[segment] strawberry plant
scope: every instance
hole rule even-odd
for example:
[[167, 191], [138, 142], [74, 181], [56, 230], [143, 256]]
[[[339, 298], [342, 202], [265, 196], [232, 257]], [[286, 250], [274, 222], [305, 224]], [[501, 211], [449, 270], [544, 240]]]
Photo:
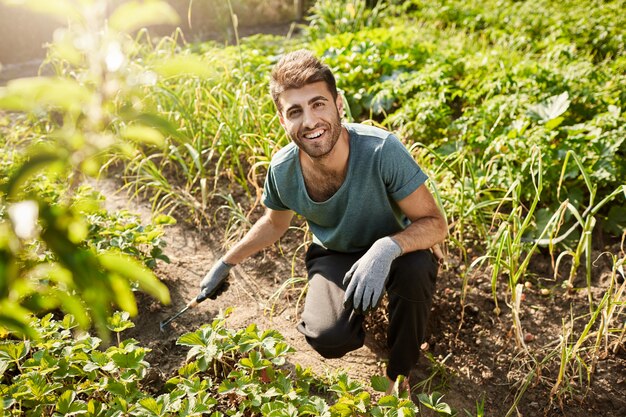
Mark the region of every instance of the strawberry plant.
[[[343, 373], [336, 375], [324, 398], [311, 392], [328, 383], [298, 365], [292, 370], [284, 367], [287, 357], [293, 350], [276, 330], [262, 331], [253, 325], [241, 330], [225, 328], [225, 317], [219, 317], [194, 332], [182, 335], [178, 340], [179, 345], [189, 347], [186, 364], [179, 369], [177, 376], [169, 379], [160, 393], [151, 394], [143, 382], [151, 365], [144, 359], [147, 351], [131, 338], [105, 348], [101, 339], [84, 333], [78, 337], [75, 333], [77, 322], [69, 314], [59, 321], [50, 314], [38, 319], [33, 317], [30, 324], [40, 337], [37, 341], [16, 340], [13, 334], [5, 334], [0, 342], [0, 395], [5, 415], [48, 416], [71, 414], [92, 416], [113, 415], [150, 416], [249, 415], [286, 416], [350, 416], [356, 413], [377, 416], [417, 415], [417, 406], [405, 397], [385, 396], [376, 402], [366, 388]], [[132, 325], [127, 314], [120, 313], [109, 321], [109, 328], [118, 335]], [[439, 397], [424, 397], [423, 405], [435, 407], [443, 415], [451, 415], [452, 411]]]

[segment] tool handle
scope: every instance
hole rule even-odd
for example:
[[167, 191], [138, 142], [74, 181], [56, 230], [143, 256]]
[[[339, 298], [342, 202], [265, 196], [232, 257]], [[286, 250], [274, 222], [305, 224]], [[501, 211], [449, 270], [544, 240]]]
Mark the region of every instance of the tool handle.
[[194, 304], [192, 305], [194, 306], [202, 302], [211, 296], [211, 292], [206, 290], [204, 291], [203, 291], [193, 300], [192, 300], [190, 304]]
[[195, 300], [196, 304], [200, 303], [209, 298], [214, 299], [229, 288], [229, 283], [227, 278], [226, 278], [212, 289], [206, 288], [197, 296]]

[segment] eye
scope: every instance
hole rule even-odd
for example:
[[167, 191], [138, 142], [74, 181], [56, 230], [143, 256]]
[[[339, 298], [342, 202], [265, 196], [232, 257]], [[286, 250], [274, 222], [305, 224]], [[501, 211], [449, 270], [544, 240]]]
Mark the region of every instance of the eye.
[[287, 117], [289, 118], [293, 118], [298, 116], [299, 114], [300, 116], [301, 110], [299, 109], [294, 109], [287, 112]]
[[325, 106], [325, 102], [320, 101], [313, 103], [313, 108], [319, 108]]

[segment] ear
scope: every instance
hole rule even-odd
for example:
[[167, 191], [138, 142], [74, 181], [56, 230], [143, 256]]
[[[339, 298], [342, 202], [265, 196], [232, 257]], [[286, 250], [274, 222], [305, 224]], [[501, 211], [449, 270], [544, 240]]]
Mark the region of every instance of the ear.
[[340, 117], [343, 117], [344, 115], [344, 107], [343, 96], [340, 94], [338, 94], [336, 100], [336, 106]]
[[279, 110], [278, 109], [277, 113], [279, 120], [280, 123], [283, 128], [285, 128], [285, 123], [284, 118], [281, 111]]

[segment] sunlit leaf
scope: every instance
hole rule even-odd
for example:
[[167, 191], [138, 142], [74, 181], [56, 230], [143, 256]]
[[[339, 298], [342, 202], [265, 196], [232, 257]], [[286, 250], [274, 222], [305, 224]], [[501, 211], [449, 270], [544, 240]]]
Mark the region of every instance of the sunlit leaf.
[[143, 399], [139, 401], [140, 406], [147, 410], [149, 412], [153, 415], [158, 416], [162, 415], [163, 408], [162, 404], [157, 403], [157, 401], [153, 398], [149, 397]]
[[63, 386], [62, 384], [57, 382], [49, 383], [44, 375], [35, 372], [27, 375], [24, 382], [24, 387], [28, 388], [30, 392], [28, 397], [38, 400], [42, 400], [46, 396], [52, 393]]
[[206, 346], [206, 341], [196, 332], [189, 332], [179, 337], [177, 341], [177, 345], [188, 346]]
[[26, 336], [31, 339], [37, 340], [39, 337], [38, 333], [30, 326], [29, 317], [31, 313], [15, 302], [5, 299], [0, 302], [0, 326]]
[[176, 219], [171, 216], [163, 214], [159, 214], [153, 218], [153, 223], [157, 225], [172, 225], [176, 224]]
[[125, 352], [121, 350], [114, 351], [110, 356], [117, 366], [121, 368], [130, 369], [136, 369], [142, 365], [142, 362], [145, 356], [145, 350], [142, 348], [132, 349], [130, 352]]
[[129, 281], [129, 276], [126, 279], [116, 274], [111, 274], [109, 277], [111, 285], [117, 305], [122, 309], [128, 312], [131, 316], [135, 316], [137, 313], [137, 305]]
[[545, 123], [545, 128], [548, 130], [552, 130], [559, 126], [564, 120], [564, 117], [560, 116], [553, 119], [549, 120]]
[[6, 87], [0, 87], [0, 108], [16, 111], [34, 111], [42, 109], [53, 109], [66, 111], [73, 114], [81, 112], [91, 100], [92, 96], [88, 88], [69, 78], [53, 77], [33, 77], [29, 78], [21, 78], [9, 82]]
[[155, 64], [155, 71], [162, 76], [168, 78], [186, 75], [187, 76], [196, 76], [202, 78], [211, 78], [215, 73], [211, 68], [208, 62], [203, 61], [200, 57], [193, 55], [189, 55], [185, 56], [179, 56], [167, 59]]
[[138, 283], [140, 288], [160, 300], [162, 303], [169, 304], [170, 300], [169, 292], [166, 286], [161, 282], [156, 277], [152, 272], [135, 259], [118, 253], [105, 252], [98, 255], [99, 260], [106, 269], [116, 272], [121, 276]]
[[164, 138], [162, 133], [158, 130], [154, 128], [146, 126], [136, 125], [125, 127], [121, 132], [121, 136], [125, 139], [141, 143], [149, 144], [157, 146], [164, 146]]
[[[564, 113], [566, 112], [570, 104], [569, 96], [567, 92], [565, 92], [559, 95], [552, 96], [540, 104], [530, 106], [528, 110], [530, 117], [542, 123], [547, 123], [556, 119]], [[553, 122], [551, 128], [557, 127], [560, 122]]]
[[153, 0], [141, 2], [137, 1], [132, 1], [123, 4], [114, 10], [110, 18], [109, 23], [112, 29], [124, 32], [132, 32], [138, 29], [154, 25], [163, 24], [178, 24], [179, 18], [174, 8], [164, 1]]
[[0, 344], [0, 359], [7, 360], [7, 361], [16, 363], [22, 360], [30, 351], [30, 344], [27, 340], [26, 342], [8, 343], [4, 344]]
[[66, 23], [70, 20], [78, 21], [82, 19], [82, 15], [76, 6], [76, 3], [70, 0], [3, 0], [4, 3], [13, 6], [20, 6], [25, 7], [35, 12], [45, 14], [54, 18], [62, 23]]
[[13, 174], [8, 181], [1, 189], [9, 196], [13, 197], [22, 189], [24, 184], [31, 177], [47, 167], [62, 160], [58, 154], [50, 153], [37, 153], [29, 158], [29, 160], [21, 165]]
[[113, 316], [108, 319], [108, 327], [111, 331], [118, 332], [124, 331], [124, 330], [135, 327], [135, 325], [129, 318], [130, 314], [126, 311], [116, 311]]
[[56, 412], [64, 416], [71, 416], [80, 414], [84, 414], [87, 410], [87, 404], [81, 401], [76, 401], [76, 392], [72, 390], [67, 390], [60, 395], [57, 401], [56, 408]]

